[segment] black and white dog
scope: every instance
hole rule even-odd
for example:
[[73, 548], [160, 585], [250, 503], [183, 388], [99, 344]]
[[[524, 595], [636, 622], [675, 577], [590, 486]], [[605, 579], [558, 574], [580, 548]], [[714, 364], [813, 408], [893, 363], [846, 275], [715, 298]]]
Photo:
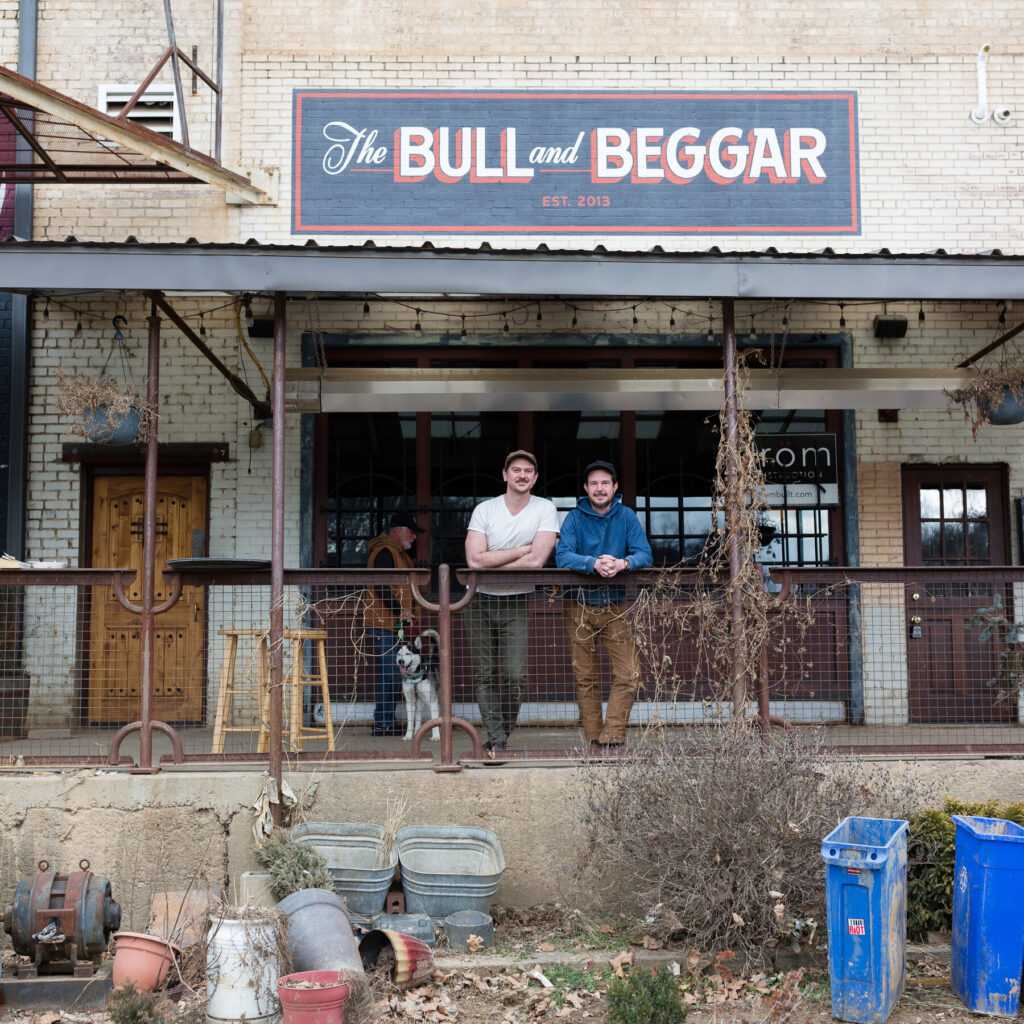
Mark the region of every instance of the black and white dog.
[[[402, 641], [398, 648], [396, 659], [402, 678], [402, 686], [406, 707], [407, 728], [403, 739], [409, 741], [422, 724], [424, 711], [429, 710], [429, 718], [439, 718], [438, 673], [439, 634], [433, 629], [423, 630], [413, 641]], [[440, 737], [439, 728], [433, 727], [431, 734], [432, 740], [437, 741]]]

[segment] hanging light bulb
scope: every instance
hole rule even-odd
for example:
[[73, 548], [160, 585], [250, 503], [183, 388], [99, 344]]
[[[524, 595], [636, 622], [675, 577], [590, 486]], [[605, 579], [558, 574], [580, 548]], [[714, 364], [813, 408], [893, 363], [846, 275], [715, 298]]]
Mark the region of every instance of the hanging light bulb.
[[47, 298], [45, 304], [43, 314], [43, 319], [48, 321], [49, 315], [49, 298]]
[[673, 306], [671, 309], [669, 325], [671, 327], [676, 327], [676, 322], [675, 318], [676, 308]]
[[416, 319], [414, 327], [415, 331], [422, 332], [421, 317], [421, 311], [418, 307], [416, 310]]
[[754, 319], [752, 317], [750, 331], [748, 341], [752, 344], [756, 344], [758, 339], [755, 323]]
[[503, 333], [509, 333], [509, 326], [507, 316], [507, 311], [502, 313], [504, 321], [503, 329]]
[[918, 320], [919, 324], [924, 323], [926, 318], [923, 308], [923, 301], [919, 306]]
[[74, 333], [74, 337], [78, 338], [81, 337], [83, 328], [80, 314], [76, 314], [77, 318], [76, 326]]
[[199, 335], [202, 337], [206, 337], [206, 333], [207, 334], [202, 313], [199, 314], [200, 318]]
[[467, 334], [465, 320], [466, 320], [465, 315], [462, 315], [461, 320], [461, 337], [464, 338], [468, 335]]
[[1000, 310], [998, 321], [1000, 326], [1005, 326], [1006, 320], [1006, 306], [1005, 302], [1000, 302], [999, 306]]
[[251, 300], [249, 296], [245, 296], [243, 299], [242, 313], [243, 323], [246, 329], [252, 328], [254, 324], [254, 319], [251, 304]]
[[709, 323], [707, 333], [707, 342], [710, 344], [714, 344], [714, 339], [713, 322], [709, 317]]
[[541, 306], [542, 305], [538, 304], [538, 308], [536, 318], [537, 323], [540, 324], [542, 321], [542, 311]]
[[572, 327], [576, 327], [578, 323], [577, 312], [578, 312], [575, 306], [571, 306], [573, 313], [571, 324]]
[[369, 315], [370, 308], [367, 300], [364, 297], [363, 310], [363, 316]]
[[840, 314], [839, 327], [846, 327], [846, 322], [844, 312], [844, 303], [840, 302], [839, 305], [840, 310]]
[[634, 327], [638, 325], [637, 310], [636, 304], [632, 308], [633, 315], [632, 319], [632, 323]]

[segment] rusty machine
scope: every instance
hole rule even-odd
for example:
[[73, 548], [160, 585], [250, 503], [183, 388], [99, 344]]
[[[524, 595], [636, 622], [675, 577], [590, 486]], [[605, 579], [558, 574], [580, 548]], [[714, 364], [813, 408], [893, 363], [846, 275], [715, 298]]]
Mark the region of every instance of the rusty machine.
[[79, 864], [80, 870], [63, 875], [51, 870], [48, 861], [39, 861], [39, 872], [34, 878], [21, 880], [16, 887], [13, 903], [7, 907], [4, 918], [4, 930], [11, 935], [15, 953], [32, 958], [32, 963], [20, 965], [17, 972], [18, 978], [33, 978], [41, 974], [71, 973], [76, 977], [90, 977], [98, 966], [112, 932], [120, 927], [121, 908], [113, 899], [109, 880], [91, 873], [89, 861], [84, 859]]

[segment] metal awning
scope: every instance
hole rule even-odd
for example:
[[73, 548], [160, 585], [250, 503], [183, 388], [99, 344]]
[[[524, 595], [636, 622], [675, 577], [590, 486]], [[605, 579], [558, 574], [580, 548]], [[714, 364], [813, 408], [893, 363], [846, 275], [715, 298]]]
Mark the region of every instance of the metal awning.
[[106, 114], [0, 66], [0, 115], [10, 123], [22, 142], [11, 151], [0, 150], [0, 170], [5, 181], [16, 183], [137, 183], [206, 184], [221, 188], [247, 203], [267, 202], [266, 194], [243, 176], [227, 170], [214, 159], [141, 126]]
[[[644, 411], [719, 410], [724, 399], [722, 370], [550, 369], [314, 369], [298, 368], [286, 370], [286, 407], [291, 410], [313, 412], [435, 412], [629, 410]], [[780, 370], [752, 369], [743, 374], [749, 386], [744, 395], [744, 403], [750, 409], [947, 409], [946, 391], [960, 387], [975, 376], [973, 370], [900, 370], [829, 368], [784, 368]]]
[[609, 252], [602, 249], [552, 252], [545, 245], [532, 250], [454, 249], [362, 246], [266, 245], [252, 239], [247, 244], [148, 244], [131, 241], [119, 243], [43, 242], [8, 239], [0, 244], [0, 290], [45, 293], [98, 290], [163, 291], [208, 291], [342, 295], [381, 293], [467, 297], [541, 297], [699, 299], [953, 301], [1024, 300], [1024, 256], [1005, 256], [997, 252], [978, 254], [867, 254], [747, 252]]

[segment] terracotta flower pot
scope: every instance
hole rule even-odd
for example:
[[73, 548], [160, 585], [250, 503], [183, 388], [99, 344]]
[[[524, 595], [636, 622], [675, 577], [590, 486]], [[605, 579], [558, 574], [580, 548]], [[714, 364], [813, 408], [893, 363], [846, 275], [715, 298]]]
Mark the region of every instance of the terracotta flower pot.
[[407, 934], [385, 929], [374, 929], [367, 933], [360, 942], [359, 950], [364, 968], [372, 967], [384, 950], [390, 947], [394, 955], [393, 981], [398, 989], [406, 989], [426, 982], [433, 974], [433, 952], [423, 941]]
[[351, 990], [350, 985], [339, 980], [340, 974], [336, 971], [306, 971], [285, 976], [278, 979], [277, 988], [284, 1024], [345, 1024], [348, 1003]]
[[115, 989], [120, 989], [129, 981], [134, 982], [137, 989], [144, 991], [154, 991], [162, 986], [175, 957], [181, 952], [178, 947], [159, 937], [141, 933], [120, 931], [113, 935], [116, 943], [113, 961], [113, 981]]

